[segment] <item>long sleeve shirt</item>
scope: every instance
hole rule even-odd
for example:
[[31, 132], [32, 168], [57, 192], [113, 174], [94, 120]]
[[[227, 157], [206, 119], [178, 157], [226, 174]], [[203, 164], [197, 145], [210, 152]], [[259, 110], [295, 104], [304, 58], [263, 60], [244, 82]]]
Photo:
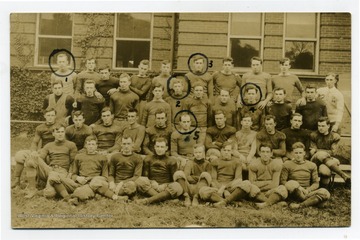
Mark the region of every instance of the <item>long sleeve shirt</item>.
[[71, 168], [70, 173], [72, 173], [72, 179], [75, 180], [77, 176], [92, 178], [98, 176], [102, 176], [106, 178], [108, 177], [108, 163], [107, 159], [105, 155], [96, 154], [80, 153], [75, 156], [75, 159]]
[[225, 127], [221, 129], [220, 129], [216, 126], [214, 126], [207, 128], [206, 132], [205, 145], [206, 149], [214, 148], [220, 150], [224, 142], [231, 138], [236, 133], [236, 129], [234, 127], [225, 125]]
[[331, 122], [341, 123], [343, 117], [344, 109], [344, 99], [343, 95], [337, 88], [333, 87], [333, 88], [332, 88], [325, 87], [317, 89], [317, 92], [320, 98], [325, 102], [328, 116]]
[[126, 120], [127, 118], [127, 113], [130, 108], [137, 109], [138, 107], [139, 100], [139, 96], [133, 92], [129, 90], [130, 91], [124, 92], [121, 91], [113, 93], [110, 97], [110, 108], [113, 113], [114, 113], [114, 117], [121, 120]]
[[143, 165], [143, 161], [141, 156], [135, 153], [134, 153], [130, 155], [124, 155], [121, 153], [117, 153], [113, 155], [112, 155], [110, 160], [109, 167], [109, 182], [113, 182], [118, 183], [124, 181], [124, 182], [131, 181], [135, 181], [137, 178], [141, 176], [142, 172]]
[[174, 173], [177, 171], [177, 162], [173, 157], [165, 156], [167, 155], [160, 156], [154, 155], [150, 155], [145, 158], [144, 162], [143, 173], [142, 175], [147, 177], [151, 180], [155, 180], [157, 183], [161, 184], [170, 183], [174, 181], [173, 178]]

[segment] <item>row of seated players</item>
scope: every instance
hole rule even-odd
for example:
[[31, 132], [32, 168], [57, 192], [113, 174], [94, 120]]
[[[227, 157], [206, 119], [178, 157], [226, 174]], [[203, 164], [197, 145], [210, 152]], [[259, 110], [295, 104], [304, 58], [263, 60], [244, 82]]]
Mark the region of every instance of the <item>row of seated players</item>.
[[[26, 197], [32, 197], [36, 193], [34, 180], [36, 176], [41, 179], [47, 181], [47, 187], [53, 186], [62, 179], [76, 187], [85, 181], [81, 178], [70, 179], [68, 173], [71, 164], [78, 149], [82, 149], [88, 137], [94, 135], [96, 140], [97, 153], [103, 156], [104, 161], [111, 163], [119, 151], [124, 152], [124, 138], [131, 141], [131, 152], [140, 152], [135, 145], [138, 140], [139, 132], [131, 132], [139, 126], [136, 120], [137, 114], [136, 110], [128, 112], [128, 124], [123, 127], [114, 124], [113, 115], [108, 107], [102, 110], [102, 123], [89, 127], [82, 123], [85, 121], [81, 112], [74, 112], [74, 124], [66, 128], [55, 122], [56, 113], [54, 109], [45, 112], [46, 123], [39, 125], [30, 150], [19, 151], [15, 157], [16, 161], [14, 187], [19, 184], [22, 171], [26, 167], [29, 186]], [[203, 152], [206, 148], [209, 159], [222, 158], [224, 146], [230, 146], [231, 154], [236, 161], [240, 163], [241, 175], [243, 171], [249, 171], [250, 165], [256, 161], [256, 156], [261, 156], [261, 145], [268, 145], [271, 149], [271, 155], [281, 163], [287, 159], [295, 159], [294, 148], [286, 148], [286, 136], [275, 128], [276, 124], [275, 117], [270, 115], [265, 118], [265, 128], [258, 132], [251, 130], [251, 116], [244, 117], [241, 123], [243, 128], [237, 132], [233, 129], [224, 132], [219, 131], [216, 136], [211, 133], [213, 129], [223, 130], [226, 126], [226, 118], [220, 110], [215, 116], [216, 126], [208, 128]], [[320, 118], [318, 124], [318, 130], [310, 134], [310, 151], [307, 153], [305, 144], [301, 143], [304, 147], [303, 152], [312, 156], [311, 161], [315, 163], [316, 169], [316, 175], [320, 174], [322, 187], [328, 185], [332, 170], [344, 178], [346, 182], [350, 184], [350, 178], [339, 169], [339, 161], [331, 156], [335, 149], [339, 139], [339, 134], [330, 131], [330, 121], [326, 118]], [[180, 134], [180, 138], [174, 138], [179, 133], [176, 129], [170, 136], [170, 154], [175, 163], [174, 169], [182, 170], [194, 161], [195, 154], [192, 147], [198, 143], [196, 136], [189, 134]], [[146, 132], [144, 141], [152, 149], [146, 158], [152, 159], [158, 155], [157, 141], [160, 137], [165, 144], [163, 155], [167, 156], [169, 137], [160, 132], [152, 138]], [[294, 114], [291, 121], [292, 127], [289, 131], [294, 133], [289, 142], [303, 141], [308, 142], [309, 135], [304, 135], [304, 131], [300, 129], [303, 117], [299, 114]], [[156, 126], [161, 126], [160, 122], [166, 125], [166, 114], [160, 110], [156, 115]], [[190, 116], [185, 113], [181, 118], [180, 124], [183, 129], [188, 129], [190, 125]], [[142, 161], [132, 156], [119, 163], [119, 170], [126, 165], [133, 165], [131, 160]], [[42, 147], [38, 153], [34, 151], [39, 143]], [[179, 154], [182, 148], [186, 149], [187, 154]], [[84, 161], [83, 169], [86, 171], [88, 161]], [[161, 173], [163, 177], [172, 175]], [[59, 194], [65, 190], [60, 187]], [[66, 191], [75, 191], [68, 187]], [[55, 174], [55, 178], [51, 177], [51, 173]], [[84, 154], [84, 149], [78, 152]], [[111, 184], [110, 191], [115, 186]], [[139, 171], [144, 173], [145, 169]], [[128, 172], [133, 173], [134, 169]], [[56, 138], [60, 134], [60, 139]], [[248, 178], [244, 175], [244, 180]], [[99, 193], [104, 193], [101, 189]], [[48, 191], [44, 192], [48, 195]]]
[[274, 158], [272, 146], [268, 144], [261, 144], [259, 148], [259, 157], [249, 164], [249, 180], [244, 180], [242, 176], [242, 164], [239, 158], [235, 157], [232, 142], [226, 142], [222, 145], [220, 156], [209, 161], [205, 159], [205, 147], [200, 144], [193, 145], [193, 156], [186, 164], [184, 170], [179, 170], [176, 159], [166, 154], [168, 143], [165, 138], [160, 137], [155, 140], [155, 151], [153, 155], [149, 155], [144, 158], [133, 152], [133, 141], [131, 137], [123, 135], [121, 139], [121, 151], [112, 155], [109, 162], [106, 156], [97, 152], [98, 141], [95, 135], [87, 136], [85, 140], [85, 150], [78, 153], [74, 143], [65, 139], [65, 127], [58, 123], [53, 129], [54, 141], [47, 144], [38, 152], [24, 151], [20, 154], [25, 158], [28, 185], [28, 198], [36, 194], [36, 177], [48, 182], [43, 192], [46, 197], [54, 197], [58, 195], [71, 204], [78, 205], [79, 201], [83, 201], [93, 198], [96, 193], [115, 200], [123, 200], [132, 199], [137, 192], [146, 198], [136, 198], [135, 202], [139, 204], [149, 204], [182, 197], [186, 206], [197, 206], [200, 202], [213, 202], [215, 207], [220, 207], [244, 199], [257, 202], [257, 208], [263, 208], [285, 200], [295, 200], [288, 206], [294, 209], [304, 207], [324, 204], [330, 197], [330, 193], [324, 188], [319, 188], [319, 178], [316, 164], [310, 161], [305, 160], [305, 146], [299, 141], [292, 146], [294, 158], [284, 162], [278, 158]]

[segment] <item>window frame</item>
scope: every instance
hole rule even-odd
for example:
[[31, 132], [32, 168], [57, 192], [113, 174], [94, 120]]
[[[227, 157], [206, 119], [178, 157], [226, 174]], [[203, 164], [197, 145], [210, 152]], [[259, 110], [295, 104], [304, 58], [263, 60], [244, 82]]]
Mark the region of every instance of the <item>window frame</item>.
[[[42, 67], [50, 65], [48, 64], [41, 64], [38, 62], [39, 52], [39, 38], [43, 38], [62, 39], [71, 39], [71, 43], [70, 52], [74, 51], [73, 50], [74, 29], [74, 21], [75, 17], [74, 13], [69, 13], [72, 15], [73, 19], [71, 29], [72, 27], [72, 32], [71, 36], [55, 35], [44, 35], [39, 33], [40, 23], [40, 14], [43, 14], [41, 13], [37, 13], [36, 25], [35, 38], [35, 47], [34, 62], [34, 66], [37, 67]], [[69, 64], [71, 65], [73, 60], [71, 58]], [[57, 63], [56, 65], [55, 63], [53, 67], [57, 67]], [[56, 12], [52, 13], [53, 14]]]
[[[314, 70], [298, 69], [296, 69], [290, 68], [290, 72], [294, 74], [300, 74], [305, 75], [303, 74], [312, 75], [318, 75], [319, 69], [320, 39], [320, 13], [314, 12], [305, 12], [307, 13], [311, 13], [315, 14], [315, 18], [316, 22], [315, 24], [316, 30], [315, 32], [316, 34], [315, 38], [300, 38], [286, 37], [287, 16], [286, 15], [290, 13], [284, 13], [283, 35], [283, 51], [282, 55], [285, 59], [286, 47], [286, 41], [290, 41], [309, 42], [315, 42], [314, 47], [315, 45], [315, 52], [314, 50], [315, 55], [314, 60]], [[292, 13], [291, 11], [290, 14]]]
[[[260, 54], [259, 58], [263, 59], [264, 49], [264, 44], [265, 24], [265, 13], [261, 12], [260, 11], [261, 16], [261, 20], [260, 24], [261, 30], [261, 34], [260, 36], [240, 35], [233, 35], [231, 34], [232, 14], [253, 13], [260, 13], [258, 12], [232, 12], [234, 13], [229, 13], [228, 24], [228, 34], [227, 51], [227, 55], [231, 57], [231, 45], [230, 47], [231, 42], [231, 38], [237, 38], [251, 40], [260, 40], [260, 49], [259, 47]], [[234, 65], [234, 71], [239, 72], [247, 72], [252, 68], [250, 67], [235, 67]]]
[[141, 13], [146, 13], [151, 14], [150, 31], [150, 38], [125, 38], [117, 37], [117, 20], [118, 14], [122, 14], [120, 13], [115, 13], [114, 22], [114, 29], [113, 48], [113, 49], [112, 69], [116, 70], [120, 70], [135, 71], [138, 69], [137, 67], [133, 68], [120, 67], [116, 67], [116, 62], [117, 42], [119, 40], [139, 41], [149, 41], [150, 45], [149, 59], [149, 70], [151, 69], [152, 65], [152, 51], [153, 43], [154, 17], [154, 13], [144, 12], [135, 12], [132, 14]]

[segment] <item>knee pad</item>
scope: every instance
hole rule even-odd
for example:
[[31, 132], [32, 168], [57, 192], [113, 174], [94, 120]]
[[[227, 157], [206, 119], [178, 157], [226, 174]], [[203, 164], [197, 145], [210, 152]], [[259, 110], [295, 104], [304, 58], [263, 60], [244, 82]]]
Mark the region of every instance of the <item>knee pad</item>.
[[95, 195], [95, 193], [89, 185], [90, 184], [86, 184], [76, 189], [75, 190], [72, 195], [73, 197], [77, 197], [79, 200], [84, 201], [94, 197]]
[[124, 193], [129, 196], [135, 194], [137, 189], [136, 183], [132, 181], [131, 181], [124, 183], [122, 188], [123, 188]]
[[169, 192], [172, 198], [176, 198], [182, 195], [183, 191], [183, 189], [179, 183], [175, 182], [168, 184], [167, 188], [165, 190]]
[[244, 180], [246, 181], [242, 181], [239, 185], [238, 187], [242, 190], [247, 193], [250, 193], [251, 189], [251, 187], [252, 183], [248, 180]]
[[329, 199], [331, 195], [329, 191], [328, 190], [324, 188], [319, 188], [321, 189], [316, 190], [316, 194], [314, 195], [316, 195], [323, 201], [325, 201]]
[[61, 183], [61, 179], [59, 173], [54, 171], [51, 171], [48, 176], [48, 183], [49, 181], [50, 185], [53, 185], [55, 183]]
[[283, 185], [281, 185], [277, 187], [273, 192], [281, 196], [282, 197], [282, 201], [283, 200], [287, 199], [288, 195], [288, 191], [286, 187]]
[[321, 164], [319, 167], [319, 174], [320, 176], [331, 177], [331, 171], [328, 166], [324, 165], [326, 164]]
[[336, 158], [330, 157], [332, 158], [328, 158], [325, 163], [325, 165], [329, 167], [330, 168], [332, 166], [338, 166], [340, 165], [340, 161]]
[[91, 180], [89, 184], [88, 184], [90, 188], [94, 191], [95, 191], [99, 188], [104, 186], [108, 186], [108, 184], [105, 178], [98, 176], [100, 177], [95, 177]]
[[324, 151], [319, 151], [317, 152], [312, 156], [311, 161], [317, 164], [318, 165], [322, 163], [324, 163], [324, 162], [326, 159], [331, 157], [330, 154]]
[[199, 190], [199, 195], [200, 199], [205, 200], [205, 201], [209, 199], [210, 199], [212, 193], [217, 192], [217, 189], [212, 187], [201, 187]]
[[201, 179], [205, 179], [206, 180], [208, 185], [210, 185], [212, 181], [211, 175], [207, 172], [202, 172], [199, 177], [199, 182]]
[[57, 193], [54, 187], [50, 186], [46, 186], [46, 188], [44, 188], [43, 193], [44, 197], [49, 198], [53, 198], [55, 197]]
[[16, 153], [14, 157], [15, 161], [20, 164], [24, 164], [25, 162], [30, 156], [31, 151], [29, 150], [21, 150], [17, 152]]
[[176, 171], [173, 176], [174, 181], [177, 181], [178, 179], [182, 179], [186, 180], [186, 177], [184, 172], [182, 171]]
[[135, 181], [137, 188], [137, 190], [142, 193], [145, 193], [152, 187], [150, 181], [147, 177], [140, 177]]
[[293, 180], [289, 180], [291, 181], [286, 182], [285, 186], [288, 192], [292, 193], [295, 189], [300, 187], [300, 185], [297, 181]]

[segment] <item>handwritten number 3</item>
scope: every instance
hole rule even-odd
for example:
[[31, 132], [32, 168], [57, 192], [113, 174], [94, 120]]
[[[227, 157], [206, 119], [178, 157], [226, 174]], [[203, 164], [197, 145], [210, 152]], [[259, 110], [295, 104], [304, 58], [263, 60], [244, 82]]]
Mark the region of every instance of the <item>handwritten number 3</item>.
[[210, 60], [209, 64], [209, 68], [212, 68], [213, 66], [213, 60]]

